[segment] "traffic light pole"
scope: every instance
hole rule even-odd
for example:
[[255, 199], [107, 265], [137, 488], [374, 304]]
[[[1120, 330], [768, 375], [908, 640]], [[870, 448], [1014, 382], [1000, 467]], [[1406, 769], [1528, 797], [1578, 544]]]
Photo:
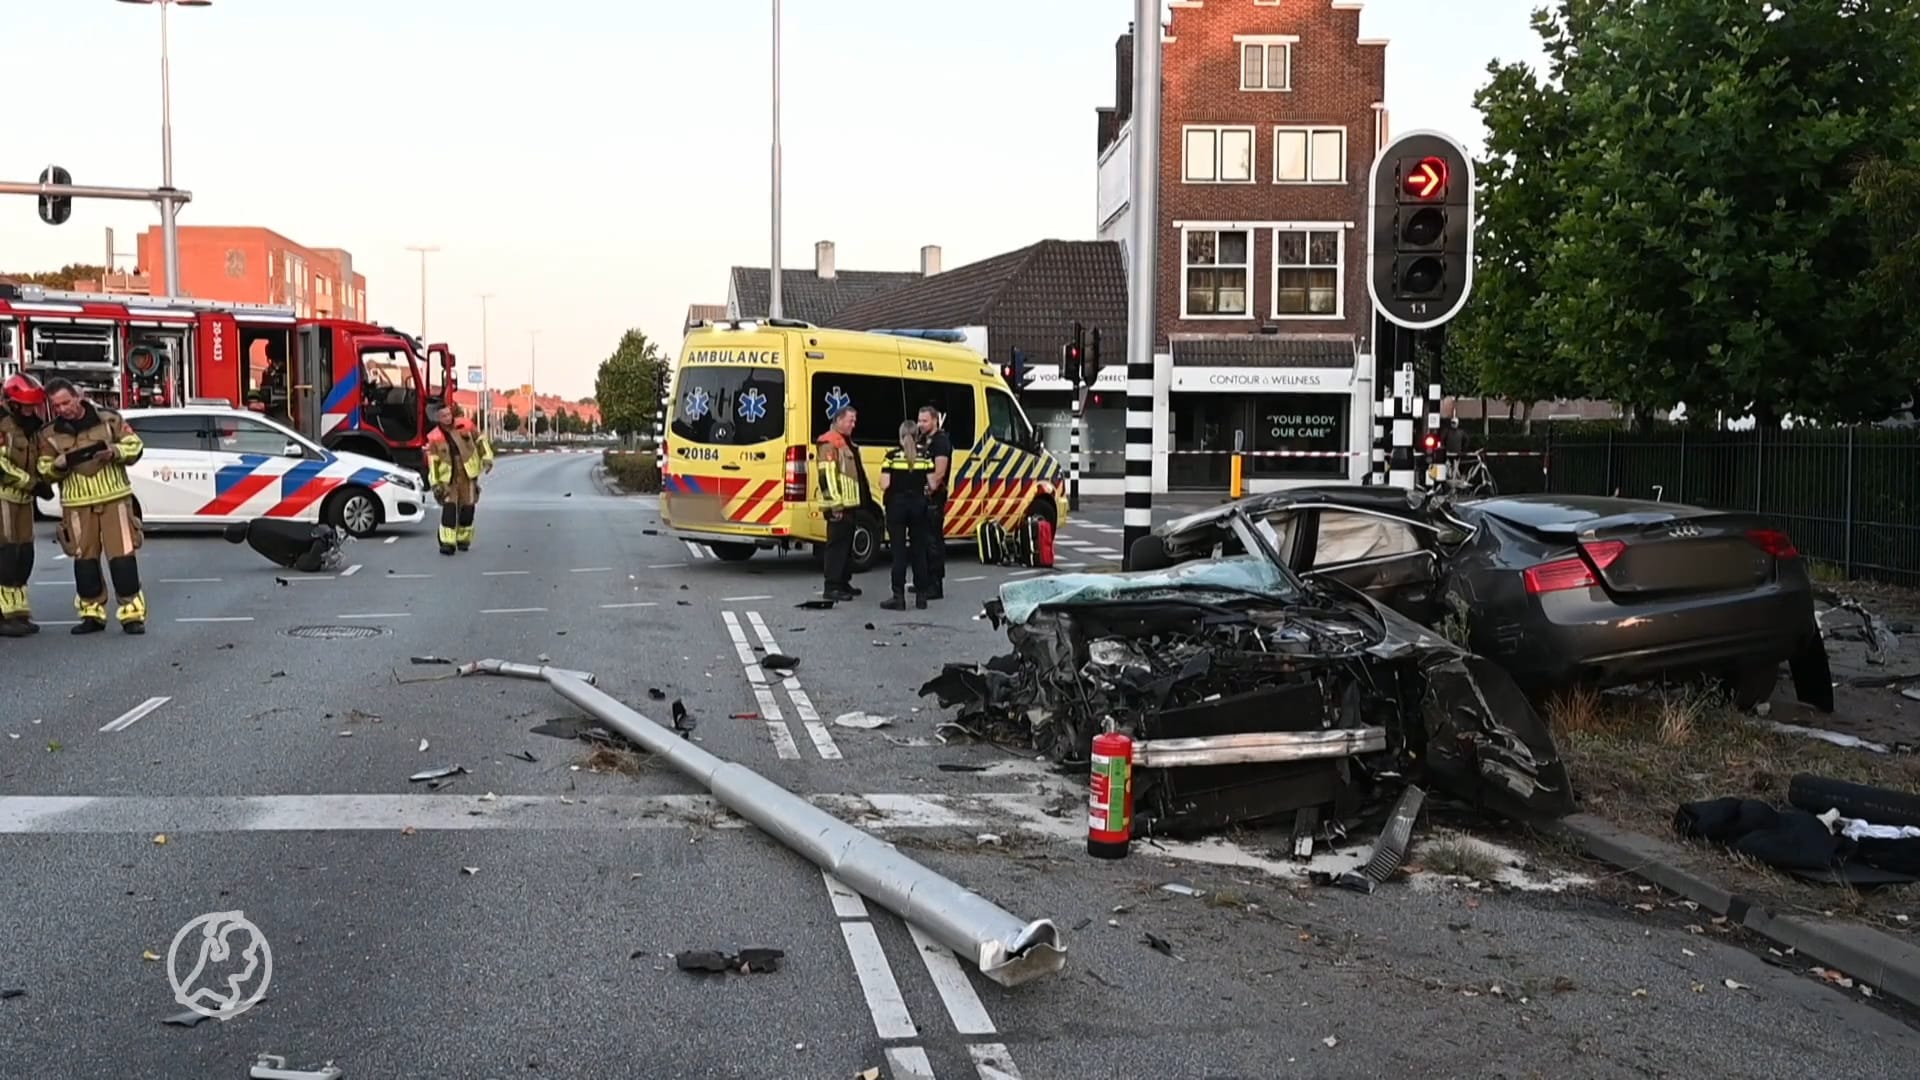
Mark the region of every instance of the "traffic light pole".
[[1071, 408], [1070, 447], [1069, 507], [1071, 512], [1078, 513], [1080, 509], [1080, 481], [1082, 469], [1082, 438], [1081, 429], [1087, 391], [1084, 385], [1075, 385]]
[[37, 197], [48, 202], [77, 199], [94, 199], [122, 201], [152, 202], [163, 206], [189, 203], [192, 199], [191, 192], [174, 189], [149, 189], [101, 186], [0, 181], [0, 195], [16, 195]]
[[1152, 445], [1154, 430], [1154, 359], [1158, 328], [1155, 280], [1161, 230], [1159, 203], [1161, 142], [1162, 0], [1135, 0], [1131, 166], [1132, 191], [1127, 340], [1127, 379], [1123, 567], [1131, 568], [1133, 546], [1150, 534], [1152, 526]]

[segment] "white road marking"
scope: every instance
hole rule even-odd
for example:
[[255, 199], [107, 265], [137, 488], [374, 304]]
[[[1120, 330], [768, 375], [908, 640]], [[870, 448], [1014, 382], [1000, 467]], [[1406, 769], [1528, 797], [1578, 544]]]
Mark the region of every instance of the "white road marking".
[[1022, 1080], [1021, 1075], [1014, 1065], [1008, 1048], [1003, 1044], [969, 1044], [968, 1050], [976, 1069], [978, 1080]]
[[181, 617], [174, 620], [179, 623], [238, 623], [255, 621], [253, 617]]
[[658, 606], [656, 602], [633, 602], [631, 603], [612, 603], [599, 605], [603, 609], [619, 609], [642, 608], [653, 607]]
[[410, 613], [399, 612], [395, 613], [365, 613], [343, 614], [337, 617], [341, 619], [377, 619], [409, 617]]
[[797, 760], [800, 756], [799, 749], [787, 724], [779, 721], [767, 721], [766, 725], [778, 758], [785, 760]]
[[515, 608], [482, 609], [481, 614], [494, 615], [538, 613], [545, 612], [549, 609], [543, 607], [523, 607]]
[[[809, 697], [800, 684], [796, 676], [789, 674], [782, 679], [782, 684], [793, 701], [796, 712], [802, 721], [807, 723], [818, 722], [820, 718]], [[769, 654], [781, 652], [759, 612], [749, 611], [746, 616]], [[838, 759], [837, 748], [831, 757]], [[828, 742], [832, 743], [829, 735]]]
[[170, 697], [161, 696], [150, 698], [97, 729], [102, 733], [123, 731], [142, 718], [150, 714], [169, 701]]
[[843, 760], [842, 755], [825, 724], [816, 720], [804, 722], [805, 729], [820, 756], [826, 760]]
[[822, 870], [822, 875], [832, 900], [836, 916], [842, 918], [866, 918], [867, 909], [860, 895], [828, 871]]
[[79, 620], [71, 620], [69, 621], [40, 621], [39, 625], [46, 627], [73, 626], [79, 625]]
[[1044, 571], [1039, 568], [1031, 568], [1013, 572], [1008, 576], [1015, 577], [1028, 576], [1042, 573]]
[[886, 1050], [890, 1079], [895, 1080], [937, 1080], [925, 1050], [919, 1047], [894, 1047]]
[[1097, 546], [1097, 542], [1072, 539], [1059, 539], [1055, 543], [1060, 546], [1073, 547], [1092, 547]]
[[530, 575], [531, 571], [523, 570], [513, 570], [509, 571], [489, 571], [483, 572], [483, 576], [525, 576]]
[[738, 602], [764, 600], [772, 599], [771, 595], [750, 595], [746, 596], [738, 596], [722, 598], [722, 602]]
[[398, 541], [399, 537], [397, 534], [386, 538], [382, 543], [390, 545], [394, 544]]
[[683, 541], [688, 550], [692, 558], [697, 560], [706, 558], [707, 556], [704, 550], [698, 545], [692, 541]]
[[681, 561], [674, 563], [648, 565], [647, 569], [655, 569], [684, 568], [689, 564]]
[[953, 579], [958, 583], [976, 582], [986, 579], [984, 575], [978, 576], [961, 577]]
[[927, 935], [918, 926], [908, 923], [908, 929], [913, 941], [958, 1032], [964, 1035], [981, 1035], [994, 1034], [996, 1029], [977, 993], [952, 951]]
[[358, 573], [362, 568], [362, 564], [354, 564], [349, 566], [338, 575], [341, 578], [345, 578], [350, 577]]
[[[766, 673], [755, 656], [735, 613], [731, 611], [722, 611], [723, 619], [760, 709], [762, 718], [772, 723], [778, 722], [781, 734], [785, 736], [786, 745], [794, 745], [791, 734], [784, 724], [784, 716], [768, 684]], [[777, 750], [781, 744], [778, 734], [775, 738]]]
[[575, 568], [568, 571], [575, 574], [596, 573], [611, 572], [612, 567], [588, 567], [584, 568]]
[[868, 922], [846, 922], [840, 927], [879, 1037], [883, 1039], [914, 1038], [918, 1033], [872, 924]]
[[431, 578], [435, 575], [424, 573], [392, 573], [387, 576], [391, 579], [426, 579]]
[[166, 578], [158, 579], [159, 583], [167, 584], [219, 583], [223, 579], [216, 577], [201, 577], [199, 578]]

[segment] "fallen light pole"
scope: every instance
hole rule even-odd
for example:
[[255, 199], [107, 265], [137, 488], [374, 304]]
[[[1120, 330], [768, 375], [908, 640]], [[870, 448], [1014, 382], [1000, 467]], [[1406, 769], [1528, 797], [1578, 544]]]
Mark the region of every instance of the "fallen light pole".
[[988, 979], [1008, 988], [1063, 969], [1066, 957], [1056, 926], [1046, 918], [1026, 923], [993, 903], [904, 856], [895, 847], [820, 810], [811, 803], [741, 765], [718, 758], [592, 686], [591, 674], [490, 659], [463, 665], [462, 675], [491, 674], [545, 681], [563, 697], [708, 789], [716, 800], [869, 899], [928, 932], [943, 944], [971, 960]]

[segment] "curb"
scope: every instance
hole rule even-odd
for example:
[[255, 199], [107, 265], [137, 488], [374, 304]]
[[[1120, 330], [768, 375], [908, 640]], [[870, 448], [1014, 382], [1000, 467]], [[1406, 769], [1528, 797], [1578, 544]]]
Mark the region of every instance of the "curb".
[[1779, 914], [1750, 898], [1728, 892], [1725, 888], [1682, 867], [1679, 847], [1672, 843], [1616, 827], [1590, 814], [1575, 814], [1558, 823], [1561, 832], [1579, 841], [1586, 853], [1692, 901], [1776, 943], [1873, 987], [1876, 993], [1894, 997], [1910, 1005], [1920, 1005], [1920, 948], [1880, 931], [1861, 926]]

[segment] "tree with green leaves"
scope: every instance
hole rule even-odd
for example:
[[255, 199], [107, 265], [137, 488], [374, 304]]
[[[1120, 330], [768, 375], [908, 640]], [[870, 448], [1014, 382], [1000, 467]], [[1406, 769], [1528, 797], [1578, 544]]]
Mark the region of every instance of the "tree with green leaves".
[[1478, 100], [1490, 133], [1472, 320], [1466, 330], [1478, 368], [1489, 386], [1517, 379], [1499, 367], [1531, 364], [1527, 351], [1547, 345], [1540, 362], [1556, 392], [1603, 395], [1643, 412], [1685, 402], [1693, 415], [1750, 412], [1767, 423], [1789, 413], [1836, 421], [1879, 418], [1908, 396], [1919, 370], [1898, 345], [1901, 328], [1867, 279], [1881, 265], [1857, 173], [1863, 160], [1902, 160], [1920, 130], [1920, 26], [1906, 0], [1802, 0], [1779, 6], [1741, 0], [1566, 0], [1534, 18], [1549, 60], [1545, 81], [1522, 69], [1499, 67]]
[[1911, 365], [1920, 350], [1920, 305], [1913, 301], [1920, 293], [1920, 146], [1910, 146], [1901, 159], [1880, 158], [1865, 163], [1855, 178], [1854, 189], [1871, 225], [1870, 236], [1874, 262], [1862, 283], [1867, 303], [1892, 323], [1894, 340], [1883, 363], [1897, 369]]
[[523, 423], [522, 418], [510, 404], [506, 409], [501, 419], [501, 427], [503, 431], [509, 434], [517, 433], [521, 428]]
[[49, 289], [70, 290], [78, 283], [88, 281], [102, 281], [107, 271], [103, 266], [87, 264], [69, 264], [56, 271], [46, 271], [1, 275], [23, 284], [38, 285]]
[[596, 379], [594, 399], [599, 403], [603, 426], [628, 437], [641, 430], [651, 430], [658, 408], [656, 380], [669, 363], [654, 343], [639, 329], [629, 329], [623, 335], [613, 353], [600, 364]]

